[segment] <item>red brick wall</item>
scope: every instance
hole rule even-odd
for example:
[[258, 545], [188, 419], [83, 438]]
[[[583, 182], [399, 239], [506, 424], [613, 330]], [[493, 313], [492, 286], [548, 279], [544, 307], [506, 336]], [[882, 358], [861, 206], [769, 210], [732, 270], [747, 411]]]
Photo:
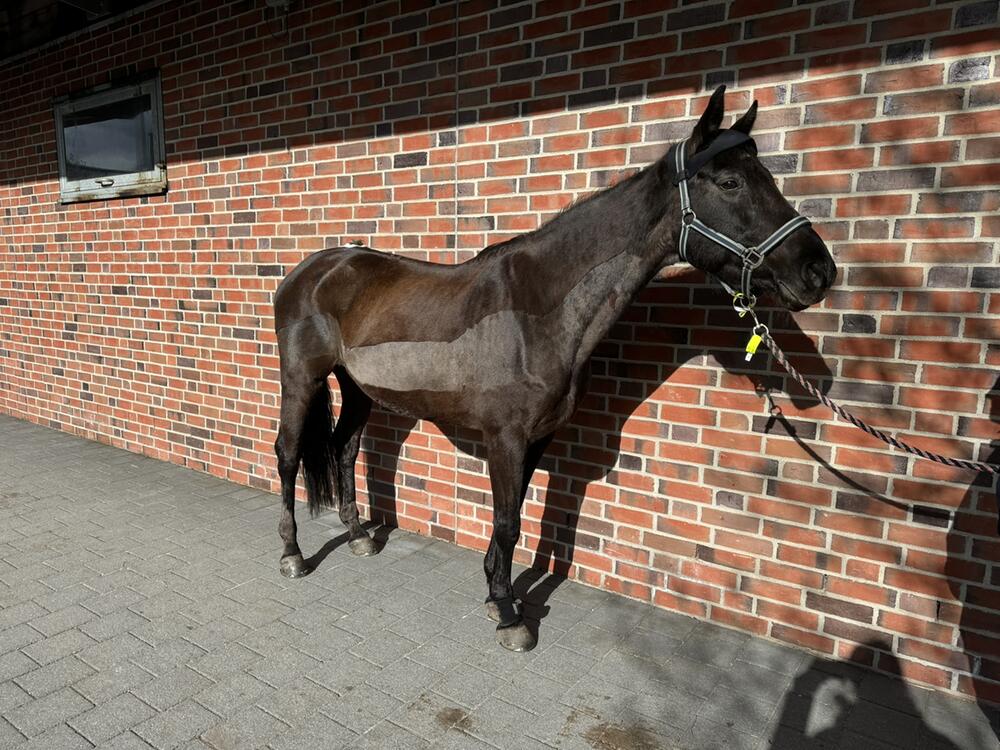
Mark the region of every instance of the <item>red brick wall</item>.
[[[499, 3], [485, 0], [454, 5], [312, 2], [283, 21], [259, 3], [194, 0], [160, 5], [0, 65], [0, 212], [0, 407], [4, 412], [263, 488], [277, 487], [271, 448], [278, 414], [277, 361], [270, 319], [270, 297], [281, 275], [308, 253], [358, 237], [381, 249], [444, 262], [464, 261], [486, 244], [533, 228], [575, 199], [656, 158], [691, 126], [717, 82], [728, 82], [731, 112], [760, 100], [757, 144], [783, 189], [815, 223], [837, 256], [842, 276], [825, 304], [802, 314], [772, 316], [779, 342], [859, 415], [926, 447], [966, 457], [996, 458], [1000, 398], [988, 396], [999, 372], [1000, 86], [995, 2], [931, 4], [931, 0], [794, 4], [789, 0], [736, 0], [682, 5], [671, 1]], [[830, 416], [796, 390], [775, 397], [787, 421], [770, 419], [753, 382], [788, 387], [765, 357], [741, 363], [747, 328], [700, 274], [681, 268], [645, 290], [594, 357], [591, 395], [550, 452], [526, 503], [519, 562], [554, 566], [587, 583], [839, 657], [870, 663], [890, 649], [910, 680], [1000, 700], [1000, 594], [994, 494], [989, 481], [894, 453]], [[149, 66], [162, 71], [170, 189], [165, 197], [59, 205], [51, 98]], [[377, 412], [367, 433], [365, 478], [380, 518], [394, 517], [402, 527], [483, 549], [490, 527], [488, 483], [477, 436]]]

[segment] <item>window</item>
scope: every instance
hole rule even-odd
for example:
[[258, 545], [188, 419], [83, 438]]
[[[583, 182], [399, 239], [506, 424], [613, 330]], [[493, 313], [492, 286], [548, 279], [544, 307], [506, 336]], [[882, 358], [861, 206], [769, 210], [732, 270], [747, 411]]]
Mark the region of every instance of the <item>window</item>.
[[62, 203], [164, 193], [167, 187], [159, 77], [141, 81], [96, 92], [72, 96], [56, 102], [55, 116]]

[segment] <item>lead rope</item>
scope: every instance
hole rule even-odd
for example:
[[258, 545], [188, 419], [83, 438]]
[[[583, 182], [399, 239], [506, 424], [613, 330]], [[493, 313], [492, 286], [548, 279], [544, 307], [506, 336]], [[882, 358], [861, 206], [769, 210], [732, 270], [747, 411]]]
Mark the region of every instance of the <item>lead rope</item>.
[[869, 425], [823, 394], [789, 363], [783, 352], [771, 336], [766, 325], [760, 323], [752, 307], [741, 304], [741, 295], [735, 295], [733, 305], [742, 318], [749, 312], [755, 323], [751, 338], [746, 348], [748, 362], [761, 342], [765, 343], [774, 358], [802, 388], [841, 418], [870, 435], [898, 449], [921, 458], [954, 467], [1000, 475], [1000, 465], [950, 457], [916, 447], [891, 435]]

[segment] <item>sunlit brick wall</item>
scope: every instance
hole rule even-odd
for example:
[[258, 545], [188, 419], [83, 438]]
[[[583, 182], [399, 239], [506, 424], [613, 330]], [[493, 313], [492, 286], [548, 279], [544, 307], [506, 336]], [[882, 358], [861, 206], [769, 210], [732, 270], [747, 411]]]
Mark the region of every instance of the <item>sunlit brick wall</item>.
[[[258, 2], [162, 2], [0, 65], [0, 409], [10, 414], [263, 488], [277, 488], [271, 447], [278, 413], [277, 364], [269, 301], [281, 276], [308, 253], [358, 238], [386, 251], [450, 263], [466, 260], [487, 244], [533, 228], [578, 198], [650, 162], [689, 131], [714, 86], [727, 82], [729, 111], [742, 112], [755, 97], [762, 106], [755, 135], [763, 161], [830, 244], [842, 272], [825, 303], [805, 313], [769, 317], [791, 359], [859, 415], [924, 447], [969, 458], [1000, 459], [997, 440], [1000, 288], [1000, 84], [996, 2], [830, 2], [627, 2], [299, 3], [287, 19]], [[678, 267], [645, 290], [597, 351], [589, 397], [550, 451], [526, 501], [519, 562], [551, 567], [588, 583], [773, 638], [876, 666], [880, 651], [891, 651], [910, 680], [1000, 701], [1000, 595], [994, 490], [986, 478], [906, 458], [829, 417], [762, 356], [743, 364], [747, 326], [698, 272]], [[151, 67], [162, 76], [170, 190], [164, 197], [59, 205], [51, 98]], [[488, 481], [478, 436], [377, 412], [367, 431], [362, 485], [372, 492], [375, 517], [480, 550], [487, 544], [491, 518]], [[780, 414], [772, 418], [755, 384], [773, 386]]]

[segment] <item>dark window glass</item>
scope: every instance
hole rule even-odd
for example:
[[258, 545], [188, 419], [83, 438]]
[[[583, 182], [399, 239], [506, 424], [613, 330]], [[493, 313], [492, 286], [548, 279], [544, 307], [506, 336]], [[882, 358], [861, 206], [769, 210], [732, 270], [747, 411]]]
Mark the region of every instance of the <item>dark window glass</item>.
[[67, 114], [63, 118], [66, 178], [71, 181], [147, 171], [154, 169], [154, 156], [151, 99], [147, 93], [139, 96]]

